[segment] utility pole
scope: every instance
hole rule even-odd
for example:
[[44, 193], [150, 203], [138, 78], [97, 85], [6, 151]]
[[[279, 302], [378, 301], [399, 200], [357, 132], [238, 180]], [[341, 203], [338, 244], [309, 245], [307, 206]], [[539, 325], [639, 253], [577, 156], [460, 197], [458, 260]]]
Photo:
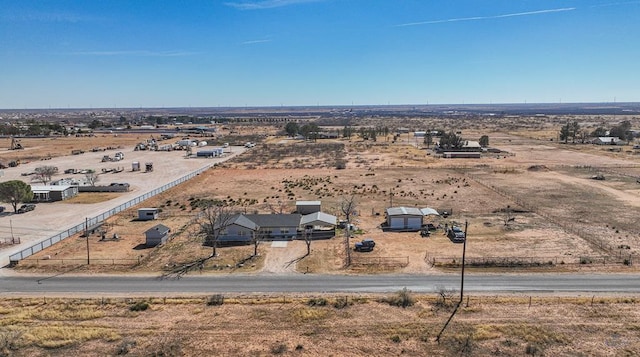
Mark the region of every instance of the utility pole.
[[440, 338], [441, 336], [456, 313], [460, 305], [462, 304], [463, 300], [464, 281], [465, 261], [466, 246], [467, 236], [468, 221], [465, 221], [465, 225], [463, 246], [462, 263], [461, 278], [460, 299], [456, 306], [451, 315], [439, 333], [436, 338], [436, 342], [440, 343]]
[[85, 230], [86, 242], [87, 260], [87, 265], [90, 265], [90, 259], [89, 240], [89, 234], [90, 236], [88, 229], [88, 218], [86, 218], [85, 221]]

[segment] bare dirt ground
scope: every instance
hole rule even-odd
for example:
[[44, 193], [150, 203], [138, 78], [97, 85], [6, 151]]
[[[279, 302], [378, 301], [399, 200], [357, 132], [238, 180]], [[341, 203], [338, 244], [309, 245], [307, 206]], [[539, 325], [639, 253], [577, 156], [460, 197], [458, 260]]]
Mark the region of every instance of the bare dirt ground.
[[[199, 211], [190, 203], [200, 198], [218, 198], [240, 211], [265, 213], [275, 206], [291, 212], [296, 200], [322, 200], [323, 211], [338, 215], [342, 197], [357, 196], [360, 211], [353, 222], [359, 227], [350, 243], [366, 237], [376, 239], [376, 249], [369, 253], [351, 252], [352, 266], [345, 268], [347, 254], [342, 230], [334, 239], [312, 242], [310, 255], [289, 268], [285, 264], [307, 252], [303, 241], [288, 242], [286, 248], [272, 247], [270, 242], [260, 244], [255, 258], [252, 246], [218, 248], [219, 256], [208, 261], [201, 274], [234, 273], [331, 273], [335, 274], [393, 272], [429, 274], [447, 269], [461, 256], [462, 245], [450, 243], [441, 230], [424, 239], [417, 233], [387, 233], [379, 228], [386, 206], [432, 207], [453, 213], [447, 218], [429, 216], [427, 221], [439, 225], [469, 222], [467, 256], [470, 260], [494, 258], [543, 262], [552, 261], [552, 265], [521, 267], [471, 266], [480, 272], [529, 271], [637, 272], [637, 261], [625, 266], [624, 258], [640, 249], [636, 215], [640, 193], [636, 178], [640, 173], [639, 157], [627, 147], [619, 153], [591, 145], [557, 144], [557, 131], [567, 120], [560, 118], [499, 119], [489, 121], [452, 118], [434, 121], [415, 118], [397, 125], [419, 128], [437, 127], [460, 128], [469, 141], [488, 133], [492, 145], [509, 153], [487, 155], [479, 160], [442, 160], [427, 152], [410, 135], [393, 143], [391, 136], [374, 143], [358, 139], [305, 143], [274, 136], [238, 159], [219, 166], [142, 204], [162, 209], [159, 220], [152, 222], [135, 222], [135, 207], [109, 219], [105, 227], [122, 238], [118, 241], [100, 242], [98, 235], [88, 238], [93, 264], [77, 263], [86, 258], [86, 239], [71, 238], [17, 265], [20, 272], [57, 272], [80, 266], [76, 271], [97, 273], [138, 272], [159, 274], [179, 264], [210, 255], [212, 250], [194, 238], [194, 219]], [[131, 355], [324, 356], [454, 355], [489, 356], [637, 356], [640, 349], [638, 303], [635, 297], [586, 297], [472, 296], [463, 305], [438, 344], [435, 337], [450, 314], [456, 294], [442, 290], [442, 296], [415, 296], [417, 303], [404, 309], [381, 302], [397, 295], [299, 296], [225, 296], [223, 305], [211, 306], [221, 297], [52, 299], [48, 297], [0, 300], [0, 336], [6, 336], [12, 355], [26, 356], [127, 354]], [[173, 228], [170, 242], [154, 249], [141, 249], [145, 230], [158, 222]], [[145, 311], [133, 311], [143, 300], [150, 304]], [[346, 170], [335, 169], [337, 160], [346, 160]], [[372, 119], [363, 124], [386, 125], [385, 120]], [[605, 181], [593, 181], [589, 177], [604, 172]], [[514, 209], [507, 226], [505, 208]], [[612, 118], [584, 119], [595, 123]], [[243, 136], [252, 131], [241, 127]], [[595, 258], [606, 257], [606, 265]]]
[[[295, 210], [295, 200], [321, 200], [325, 212], [340, 216], [339, 206], [343, 198], [356, 195], [360, 210], [354, 222], [360, 229], [350, 242], [372, 237], [378, 244], [372, 253], [351, 253], [353, 267], [344, 271], [347, 254], [342, 231], [333, 240], [313, 242], [311, 254], [295, 266], [284, 267], [285, 263], [298, 256], [295, 252], [304, 243], [294, 242], [286, 249], [261, 245], [261, 260], [242, 269], [252, 271], [279, 272], [292, 270], [331, 273], [389, 271], [412, 273], [428, 273], [437, 271], [439, 265], [459, 261], [462, 246], [451, 243], [439, 230], [426, 239], [415, 233], [391, 233], [380, 230], [386, 206], [430, 207], [454, 213], [446, 218], [430, 216], [427, 221], [441, 226], [469, 222], [468, 258], [484, 259], [492, 258], [522, 260], [544, 264], [552, 261], [557, 269], [586, 269], [583, 263], [606, 257], [611, 264], [597, 269], [621, 269], [627, 272], [635, 267], [621, 264], [627, 257], [638, 252], [638, 232], [632, 222], [640, 197], [636, 182], [630, 177], [609, 174], [607, 181], [589, 180], [595, 167], [624, 170], [637, 164], [634, 155], [623, 154], [611, 157], [609, 152], [593, 146], [566, 145], [505, 133], [491, 132], [493, 145], [511, 154], [488, 155], [479, 160], [442, 160], [416, 145], [414, 140], [392, 142], [391, 137], [381, 138], [376, 142], [343, 139], [313, 143], [279, 138], [267, 139], [268, 144], [259, 147], [145, 203], [162, 209], [159, 222], [171, 227], [175, 233], [171, 241], [159, 250], [137, 248], [145, 241], [143, 233], [152, 223], [130, 222], [135, 215], [134, 209], [109, 221], [106, 227], [123, 238], [118, 242], [111, 242], [108, 249], [92, 248], [96, 259], [112, 259], [141, 260], [134, 270], [157, 271], [189, 259], [195, 250], [202, 257], [209, 253], [193, 239], [192, 223], [197, 212], [191, 204], [195, 199], [207, 197], [221, 200], [241, 211], [268, 212], [276, 206], [286, 212]], [[231, 267], [251, 253], [249, 248], [223, 247], [219, 256], [204, 271], [218, 272], [221, 267]], [[44, 255], [58, 259], [84, 259], [82, 242], [76, 240], [76, 250], [65, 247], [66, 242], [33, 258], [41, 260]], [[506, 206], [514, 209], [511, 223], [504, 225]], [[345, 170], [334, 169], [333, 164], [342, 158], [348, 162]], [[123, 270], [122, 266], [104, 266], [103, 270]], [[22, 268], [35, 269], [34, 264], [25, 261]], [[57, 260], [46, 264], [59, 264]]]

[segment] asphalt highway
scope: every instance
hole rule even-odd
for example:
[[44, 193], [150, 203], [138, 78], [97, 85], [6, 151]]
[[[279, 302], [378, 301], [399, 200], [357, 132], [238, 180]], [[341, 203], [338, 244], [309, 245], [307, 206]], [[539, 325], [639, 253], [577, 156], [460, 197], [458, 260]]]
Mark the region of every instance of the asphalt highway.
[[[460, 275], [324, 275], [306, 274], [284, 275], [258, 274], [214, 276], [197, 274], [175, 279], [164, 279], [154, 276], [21, 276], [5, 276], [0, 278], [0, 297], [40, 294], [103, 296], [111, 294], [118, 295], [179, 295], [217, 293], [338, 293], [342, 292], [355, 293], [373, 293], [397, 291], [405, 287], [414, 292], [427, 293], [436, 292], [442, 289], [460, 289]], [[623, 294], [627, 295], [640, 294], [640, 276], [633, 274], [495, 274], [491, 275], [465, 275], [465, 292], [486, 293], [573, 294]]]

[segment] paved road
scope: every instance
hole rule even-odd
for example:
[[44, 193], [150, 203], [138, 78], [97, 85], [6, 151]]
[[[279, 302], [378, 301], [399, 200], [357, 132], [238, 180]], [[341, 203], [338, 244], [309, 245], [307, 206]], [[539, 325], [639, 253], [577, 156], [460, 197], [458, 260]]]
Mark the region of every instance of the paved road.
[[[434, 292], [443, 288], [459, 290], [460, 282], [459, 275], [377, 275], [355, 276], [300, 274], [293, 275], [236, 275], [214, 276], [188, 276], [178, 280], [162, 280], [156, 277], [124, 276], [67, 276], [45, 277], [5, 276], [0, 279], [0, 296], [15, 296], [33, 294], [85, 294], [93, 296], [100, 296], [112, 294], [125, 295], [166, 295], [220, 293], [289, 293], [350, 292], [357, 293], [380, 292], [394, 292], [405, 287], [415, 292]], [[565, 294], [640, 294], [640, 276], [633, 274], [604, 274], [600, 275], [586, 274], [553, 274], [497, 275], [468, 275], [465, 279], [465, 291], [479, 293], [525, 293], [538, 294], [542, 293]]]

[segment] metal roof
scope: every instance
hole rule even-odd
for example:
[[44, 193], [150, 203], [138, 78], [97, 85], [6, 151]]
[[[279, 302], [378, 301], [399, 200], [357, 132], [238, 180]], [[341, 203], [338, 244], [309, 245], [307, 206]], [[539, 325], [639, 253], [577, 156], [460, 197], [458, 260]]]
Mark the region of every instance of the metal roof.
[[439, 215], [438, 211], [432, 208], [426, 207], [419, 210], [421, 211], [423, 215], [427, 216], [428, 215]]
[[275, 227], [298, 227], [302, 216], [299, 214], [248, 214], [244, 216], [262, 228]]
[[69, 185], [42, 185], [34, 186], [36, 185], [31, 185], [31, 189], [33, 193], [37, 193], [56, 192], [61, 192], [75, 186]]
[[309, 205], [321, 205], [321, 201], [296, 201], [296, 206]]
[[301, 226], [315, 225], [319, 226], [328, 225], [336, 225], [337, 221], [337, 217], [326, 213], [320, 212], [315, 212], [310, 214], [302, 216], [300, 223]]
[[424, 215], [420, 209], [413, 207], [389, 207], [391, 208], [387, 208], [386, 212], [388, 216], [398, 216], [403, 215], [420, 216]]
[[163, 234], [165, 234], [170, 231], [170, 228], [162, 224], [158, 224], [153, 227], [149, 229], [146, 231], [144, 232], [147, 233], [153, 231], [157, 231]]

